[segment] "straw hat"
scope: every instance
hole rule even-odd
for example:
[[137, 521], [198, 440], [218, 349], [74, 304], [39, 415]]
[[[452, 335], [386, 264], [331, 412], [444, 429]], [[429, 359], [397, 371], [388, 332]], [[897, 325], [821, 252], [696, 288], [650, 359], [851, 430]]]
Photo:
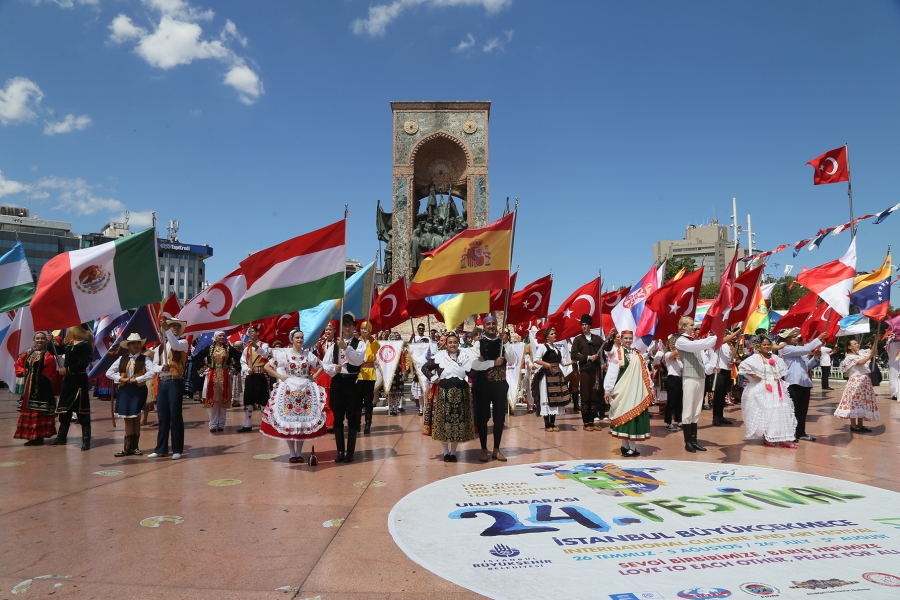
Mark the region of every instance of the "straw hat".
[[128, 337], [120, 343], [120, 347], [127, 349], [129, 343], [134, 342], [140, 342], [142, 346], [146, 343], [146, 338], [141, 338], [139, 334], [135, 333], [131, 333]]

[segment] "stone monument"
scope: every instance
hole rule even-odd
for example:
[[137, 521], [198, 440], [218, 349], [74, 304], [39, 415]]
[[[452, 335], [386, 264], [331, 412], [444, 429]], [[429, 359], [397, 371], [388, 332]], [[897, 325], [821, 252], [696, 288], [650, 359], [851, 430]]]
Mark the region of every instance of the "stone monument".
[[386, 244], [384, 255], [384, 282], [388, 283], [402, 276], [411, 279], [422, 260], [421, 252], [433, 250], [465, 228], [486, 226], [488, 217], [488, 128], [490, 102], [392, 102], [393, 126], [393, 148], [392, 211], [388, 214], [378, 203], [376, 223], [378, 239]]

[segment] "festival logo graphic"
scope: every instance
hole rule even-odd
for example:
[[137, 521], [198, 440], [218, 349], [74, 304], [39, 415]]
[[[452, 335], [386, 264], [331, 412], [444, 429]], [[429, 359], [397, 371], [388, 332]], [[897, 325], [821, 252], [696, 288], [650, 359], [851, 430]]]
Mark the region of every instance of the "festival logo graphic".
[[613, 600], [664, 600], [664, 596], [654, 591], [646, 591], [644, 592], [633, 592], [614, 594], [610, 594], [610, 598]]
[[521, 552], [519, 550], [512, 548], [503, 544], [496, 544], [494, 548], [490, 550], [490, 554], [497, 557], [506, 558], [518, 556]]
[[623, 468], [613, 463], [596, 462], [598, 463], [585, 463], [572, 468], [558, 468], [562, 465], [540, 465], [533, 468], [544, 470], [535, 475], [544, 476], [554, 475], [559, 478], [574, 480], [591, 488], [599, 494], [611, 496], [628, 496], [639, 497], [656, 490], [661, 485], [666, 485], [649, 474], [664, 470], [656, 467], [644, 468]]
[[756, 475], [744, 475], [742, 476], [736, 475], [736, 469], [729, 470], [714, 471], [705, 475], [706, 479], [713, 482], [732, 481], [738, 481], [761, 480], [762, 478]]
[[110, 280], [110, 276], [101, 265], [89, 265], [80, 272], [75, 282], [75, 286], [82, 292], [88, 294], [96, 294], [103, 290], [108, 284]]
[[476, 268], [486, 266], [490, 266], [490, 254], [489, 247], [480, 238], [472, 241], [461, 257], [461, 268]]
[[753, 596], [768, 598], [779, 597], [779, 590], [773, 586], [764, 583], [754, 582], [749, 582], [741, 585], [740, 588], [744, 592]]
[[392, 346], [384, 345], [386, 346], [381, 346], [378, 352], [378, 356], [381, 361], [385, 363], [389, 363], [393, 361], [396, 355], [396, 352]]
[[888, 587], [900, 587], [900, 577], [889, 574], [877, 572], [870, 572], [862, 574], [862, 577], [869, 582]]
[[690, 599], [711, 599], [726, 598], [731, 596], [731, 591], [723, 588], [712, 588], [703, 587], [699, 588], [692, 588], [679, 591], [677, 595], [679, 598]]
[[858, 581], [847, 581], [835, 578], [825, 580], [808, 580], [801, 582], [795, 581], [791, 582], [795, 585], [790, 586], [791, 589], [799, 589], [820, 590], [836, 588], [861, 583]]

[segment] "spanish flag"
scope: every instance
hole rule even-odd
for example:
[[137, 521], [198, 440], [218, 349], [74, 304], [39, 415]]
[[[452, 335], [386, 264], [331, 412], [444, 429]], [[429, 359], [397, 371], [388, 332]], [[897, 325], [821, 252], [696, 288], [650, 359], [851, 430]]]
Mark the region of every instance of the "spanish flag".
[[450, 294], [461, 294], [469, 292], [481, 292], [507, 288], [509, 280], [515, 212], [483, 228], [471, 228], [464, 230], [430, 253], [423, 261], [408, 289], [408, 296], [410, 300]]

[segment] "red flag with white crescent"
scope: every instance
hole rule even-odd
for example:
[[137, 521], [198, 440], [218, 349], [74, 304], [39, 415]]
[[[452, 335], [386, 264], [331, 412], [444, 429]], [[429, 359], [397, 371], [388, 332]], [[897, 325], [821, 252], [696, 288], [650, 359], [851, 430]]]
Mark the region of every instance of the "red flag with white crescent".
[[528, 321], [536, 321], [548, 315], [549, 303], [552, 287], [552, 276], [548, 275], [529, 284], [521, 290], [511, 295], [509, 306], [509, 313], [506, 323], [515, 324]]
[[234, 305], [239, 301], [246, 291], [247, 286], [245, 277], [240, 267], [204, 290], [188, 301], [178, 314], [178, 318], [187, 322], [184, 333], [189, 334], [228, 329], [232, 327], [229, 320]]
[[654, 335], [655, 339], [666, 340], [670, 334], [678, 333], [678, 321], [685, 316], [694, 318], [702, 282], [704, 268], [701, 264], [701, 268], [677, 280], [673, 279], [651, 294], [646, 301], [646, 306], [650, 308], [657, 314], [658, 318]]
[[408, 305], [406, 282], [403, 277], [394, 282], [384, 290], [374, 299], [370, 315], [372, 325], [371, 333], [394, 328], [410, 318], [407, 311]]
[[814, 185], [837, 183], [849, 180], [849, 169], [847, 155], [847, 148], [844, 146], [829, 151], [814, 159], [805, 163], [814, 166]]
[[[574, 291], [560, 306], [557, 311], [547, 319], [547, 326], [555, 326], [558, 340], [576, 336], [582, 332], [580, 323], [581, 315], [586, 314], [591, 315], [593, 323], [592, 327], [596, 328], [600, 326], [601, 319], [600, 294], [600, 281], [599, 277]], [[540, 334], [539, 338], [543, 341]]]
[[746, 271], [735, 279], [732, 302], [732, 308], [726, 326], [730, 326], [746, 321], [751, 312], [757, 308], [753, 302], [758, 284], [763, 272], [765, 265], [764, 265]]

